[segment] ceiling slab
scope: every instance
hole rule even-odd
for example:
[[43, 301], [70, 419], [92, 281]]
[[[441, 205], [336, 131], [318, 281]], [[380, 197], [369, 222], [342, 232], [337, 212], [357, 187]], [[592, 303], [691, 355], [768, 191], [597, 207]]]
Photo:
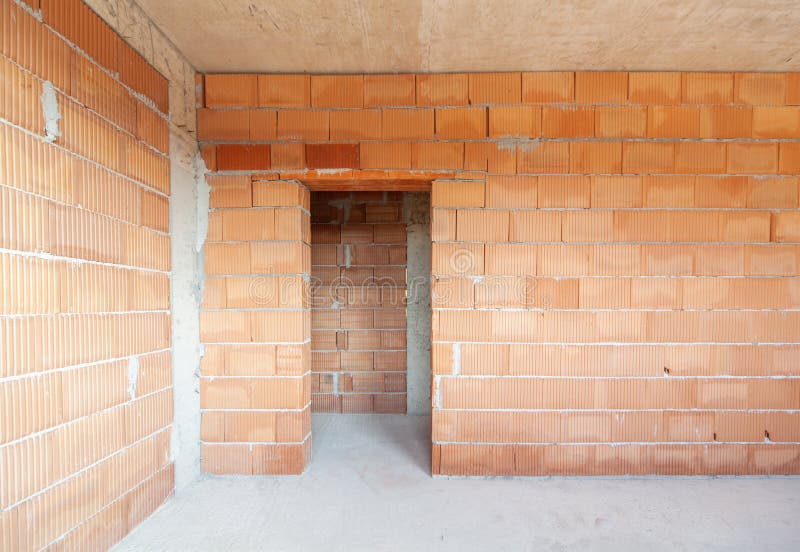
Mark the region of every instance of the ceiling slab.
[[154, 0], [136, 0], [197, 69], [204, 72], [297, 72], [332, 73], [427, 72], [542, 70], [725, 70], [800, 71], [800, 5], [794, 0], [492, 0]]

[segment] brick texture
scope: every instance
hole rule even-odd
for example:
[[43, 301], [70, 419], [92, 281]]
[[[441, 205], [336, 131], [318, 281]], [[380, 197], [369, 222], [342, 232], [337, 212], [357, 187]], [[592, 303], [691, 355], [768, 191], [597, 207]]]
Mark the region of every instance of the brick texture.
[[[167, 81], [79, 0], [43, 0], [40, 20], [11, 0], [0, 1], [0, 208], [0, 550], [108, 549], [161, 504], [175, 487], [169, 446], [173, 419], [170, 342], [169, 145]], [[40, 97], [52, 86], [60, 117], [57, 134], [46, 128]]]
[[200, 383], [202, 470], [211, 473], [263, 474], [268, 473], [293, 474], [302, 472], [310, 458], [310, 402], [311, 396], [310, 353], [311, 319], [309, 307], [310, 241], [309, 197], [307, 188], [296, 181], [263, 179], [259, 174], [211, 177], [209, 229], [205, 246], [205, 278], [200, 317], [200, 338], [205, 346]]
[[[593, 474], [800, 474], [800, 440], [795, 429], [800, 411], [800, 331], [798, 179], [800, 172], [800, 114], [795, 75], [748, 73], [555, 72], [311, 78], [311, 102], [278, 111], [278, 139], [257, 142], [296, 148], [291, 174], [276, 166], [264, 171], [262, 178], [336, 181], [345, 189], [360, 182], [421, 176], [432, 180], [432, 471], [436, 474], [503, 475]], [[354, 329], [367, 322], [367, 315], [313, 310], [314, 409], [339, 409], [341, 398], [360, 389], [387, 389], [388, 380], [373, 376], [367, 357], [349, 354], [348, 346], [381, 346], [380, 337]], [[324, 278], [359, 273], [356, 266], [342, 268], [342, 247], [380, 242], [359, 223], [314, 225], [314, 273]], [[255, 252], [233, 242], [207, 259], [210, 271], [229, 261], [246, 272]], [[219, 189], [220, 205], [243, 206], [256, 191], [245, 178]], [[238, 315], [220, 324], [229, 339], [251, 339], [252, 328]], [[209, 160], [220, 146], [235, 129], [222, 128], [204, 144]], [[334, 207], [335, 221], [344, 223], [343, 212]], [[244, 389], [229, 395], [250, 397]], [[242, 467], [232, 460], [219, 466]]]
[[367, 412], [406, 413], [406, 316], [405, 305], [406, 275], [406, 236], [401, 192], [315, 192], [311, 197], [312, 299], [311, 367], [312, 371], [312, 410], [318, 412], [362, 413]]

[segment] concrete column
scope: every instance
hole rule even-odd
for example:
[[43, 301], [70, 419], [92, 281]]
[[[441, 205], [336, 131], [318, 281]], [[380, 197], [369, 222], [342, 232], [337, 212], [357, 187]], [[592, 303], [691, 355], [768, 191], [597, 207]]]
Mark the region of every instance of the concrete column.
[[170, 143], [171, 180], [170, 215], [171, 269], [170, 301], [172, 317], [172, 359], [174, 414], [171, 449], [175, 467], [176, 493], [180, 491], [200, 474], [200, 434], [199, 365], [202, 353], [199, 335], [199, 316], [202, 281], [202, 250], [208, 219], [208, 189], [204, 178], [205, 168], [194, 144], [171, 132]]
[[430, 347], [431, 339], [431, 297], [430, 292], [431, 256], [430, 205], [430, 194], [410, 192], [404, 195], [404, 215], [407, 226], [407, 390], [407, 413], [413, 415], [430, 415], [431, 411], [430, 393], [431, 389]]

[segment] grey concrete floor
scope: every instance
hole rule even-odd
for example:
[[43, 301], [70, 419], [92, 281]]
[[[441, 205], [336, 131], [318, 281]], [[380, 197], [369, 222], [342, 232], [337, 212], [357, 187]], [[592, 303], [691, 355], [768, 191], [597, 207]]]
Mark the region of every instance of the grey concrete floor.
[[392, 415], [313, 415], [313, 462], [304, 475], [291, 477], [203, 476], [146, 520], [113, 550], [120, 551], [407, 551], [448, 550], [457, 551], [624, 550], [800, 550], [800, 478], [658, 478], [620, 479], [598, 478], [431, 478], [429, 474], [429, 418]]

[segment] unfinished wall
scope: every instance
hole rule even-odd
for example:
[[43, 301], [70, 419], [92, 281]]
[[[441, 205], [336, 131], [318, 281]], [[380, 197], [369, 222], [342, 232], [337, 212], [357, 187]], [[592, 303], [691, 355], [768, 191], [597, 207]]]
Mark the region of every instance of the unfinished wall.
[[401, 192], [318, 192], [311, 195], [312, 291], [312, 408], [314, 412], [377, 413], [406, 413], [406, 225], [403, 219], [403, 196]]
[[205, 109], [198, 110], [199, 133], [207, 160], [219, 170], [261, 171], [275, 178], [351, 182], [422, 175], [435, 179], [432, 192], [433, 287], [433, 474], [541, 474], [800, 473], [800, 380], [797, 376], [800, 329], [798, 314], [798, 174], [800, 167], [800, 74], [568, 72], [381, 76], [205, 75]]
[[0, 550], [29, 550], [56, 547], [85, 550], [108, 548], [167, 498], [174, 485], [169, 451], [172, 411], [170, 337], [168, 204], [170, 185], [167, 81], [83, 4], [77, 1], [41, 0], [24, 5], [0, 0], [0, 283]]
[[[207, 188], [204, 181], [204, 168], [199, 160], [195, 131], [195, 114], [196, 92], [195, 71], [173, 44], [149, 18], [134, 0], [84, 0], [138, 54], [168, 80], [171, 197], [169, 218], [172, 266], [171, 274], [172, 354], [174, 418], [171, 447], [175, 473], [175, 487], [178, 492], [200, 474], [200, 413], [198, 393], [199, 387], [198, 373], [202, 347], [199, 340], [200, 277], [202, 273], [202, 245], [207, 214]], [[194, 204], [203, 205], [193, 210]]]
[[309, 305], [310, 239], [309, 191], [297, 181], [267, 180], [268, 176], [233, 175], [208, 177], [211, 188], [209, 222], [205, 250], [205, 277], [199, 335], [206, 348], [201, 365], [200, 405], [202, 410], [201, 433], [201, 461], [203, 471], [214, 473], [262, 474], [267, 473], [301, 473], [310, 458], [311, 445], [310, 434], [310, 341], [311, 321]]

